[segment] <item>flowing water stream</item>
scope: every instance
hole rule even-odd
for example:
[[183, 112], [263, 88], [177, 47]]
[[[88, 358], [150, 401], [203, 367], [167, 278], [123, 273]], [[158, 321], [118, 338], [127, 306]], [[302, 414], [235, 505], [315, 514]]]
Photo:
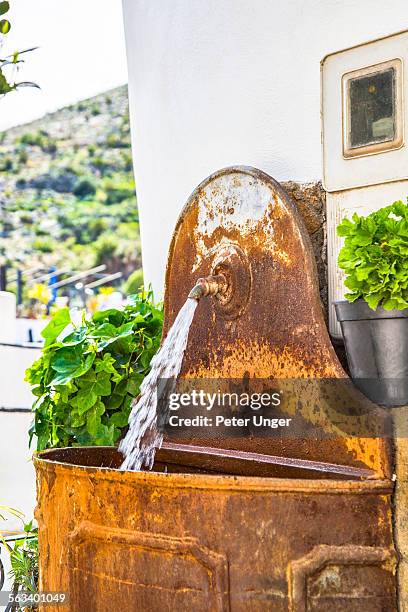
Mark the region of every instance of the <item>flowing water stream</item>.
[[187, 343], [189, 331], [198, 303], [197, 299], [188, 298], [179, 312], [160, 349], [151, 361], [151, 370], [142, 383], [139, 399], [134, 403], [129, 419], [129, 429], [125, 437], [119, 445], [119, 449], [125, 457], [121, 469], [139, 471], [144, 467], [150, 470], [153, 466], [156, 448], [160, 448], [163, 440], [163, 433], [158, 425], [165, 415], [158, 414], [162, 406], [158, 406], [158, 387], [161, 380], [176, 380], [181, 370], [183, 358]]

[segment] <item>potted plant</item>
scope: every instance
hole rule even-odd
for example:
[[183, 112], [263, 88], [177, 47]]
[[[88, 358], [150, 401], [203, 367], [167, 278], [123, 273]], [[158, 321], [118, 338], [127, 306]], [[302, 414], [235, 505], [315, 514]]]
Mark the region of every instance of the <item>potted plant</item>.
[[346, 300], [335, 303], [336, 314], [341, 325], [351, 376], [358, 387], [374, 402], [387, 406], [395, 406], [408, 404], [408, 205], [398, 201], [366, 216], [353, 215], [352, 220], [344, 218], [337, 228], [338, 235], [345, 238], [345, 243], [339, 254], [338, 264], [346, 273], [345, 285], [349, 291], [345, 296]]

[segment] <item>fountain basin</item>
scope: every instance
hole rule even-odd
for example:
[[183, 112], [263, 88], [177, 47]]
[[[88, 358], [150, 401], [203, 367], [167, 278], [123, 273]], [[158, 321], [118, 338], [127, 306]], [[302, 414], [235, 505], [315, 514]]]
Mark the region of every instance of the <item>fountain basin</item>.
[[[60, 610], [87, 610], [184, 611], [279, 611], [396, 610], [395, 567], [391, 515], [392, 481], [365, 475], [366, 470], [349, 472], [301, 460], [288, 464], [286, 459], [272, 457], [270, 462], [240, 453], [211, 461], [209, 450], [168, 444], [157, 453], [153, 472], [123, 472], [118, 469], [123, 457], [116, 449], [99, 447], [55, 449], [37, 454], [34, 459], [37, 474], [38, 502], [36, 514], [39, 525], [41, 591], [63, 591], [68, 593], [70, 604], [56, 608]], [[220, 474], [213, 471], [221, 468], [230, 474]]]

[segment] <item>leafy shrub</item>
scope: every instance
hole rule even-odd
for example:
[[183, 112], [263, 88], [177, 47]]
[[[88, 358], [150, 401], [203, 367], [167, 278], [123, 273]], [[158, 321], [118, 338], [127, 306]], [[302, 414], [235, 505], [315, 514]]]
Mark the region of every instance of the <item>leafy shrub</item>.
[[41, 237], [49, 236], [49, 232], [41, 226], [35, 225], [34, 230], [36, 236]]
[[[0, 536], [0, 541], [8, 551], [10, 560], [11, 569], [9, 574], [12, 581], [12, 589], [15, 596], [20, 591], [32, 593], [38, 591], [39, 564], [38, 537], [38, 529], [33, 526], [33, 520], [25, 524], [24, 514], [18, 510], [5, 506], [0, 506], [0, 519], [5, 520], [5, 513], [14, 517], [21, 521], [23, 529], [23, 535], [15, 540], [12, 545]], [[33, 608], [23, 608], [28, 611]], [[22, 609], [18, 606], [17, 610]]]
[[3, 542], [8, 550], [10, 558], [11, 569], [10, 576], [13, 582], [13, 591], [18, 594], [19, 590], [30, 593], [38, 592], [39, 564], [38, 535], [38, 529], [33, 526], [32, 521], [24, 525], [24, 535], [14, 541], [12, 547], [4, 539]]
[[8, 157], [4, 159], [4, 161], [1, 170], [5, 172], [9, 172], [13, 170], [14, 166], [13, 161], [11, 158]]
[[37, 146], [41, 148], [45, 152], [52, 154], [56, 153], [57, 149], [57, 145], [55, 140], [51, 138], [48, 133], [44, 130], [39, 130], [38, 132], [32, 133], [29, 132], [22, 135], [19, 140], [19, 143], [23, 145], [33, 146]]
[[51, 139], [47, 139], [47, 141], [43, 144], [42, 149], [43, 151], [52, 155], [56, 154], [58, 150], [58, 146], [55, 140]]
[[99, 105], [95, 103], [91, 107], [91, 114], [92, 116], [96, 116], [101, 114], [101, 110]]
[[96, 240], [102, 233], [106, 231], [108, 227], [107, 222], [104, 218], [91, 218], [87, 226], [89, 237], [92, 242]]
[[106, 192], [106, 204], [109, 205], [121, 203], [122, 201], [133, 197], [134, 193], [133, 189], [120, 188], [116, 188], [112, 187], [114, 188], [109, 188]]
[[352, 302], [360, 298], [364, 299], [373, 311], [380, 305], [386, 310], [408, 308], [408, 206], [401, 201], [397, 201], [391, 205], [382, 208], [365, 217], [354, 214], [351, 221], [346, 218], [342, 220], [337, 229], [338, 236], [345, 237], [345, 243], [339, 254], [338, 264], [346, 273], [345, 285], [351, 291], [344, 296]]
[[130, 144], [128, 141], [120, 137], [119, 135], [115, 134], [109, 134], [107, 137], [106, 142], [107, 146], [111, 148], [129, 148]]
[[18, 158], [19, 163], [23, 165], [27, 163], [28, 159], [28, 154], [26, 150], [24, 149], [22, 149], [19, 151]]
[[39, 191], [48, 190], [52, 190], [58, 193], [72, 193], [78, 180], [76, 174], [69, 168], [62, 168], [62, 169], [39, 175], [27, 181], [23, 185], [22, 179], [16, 182], [21, 186], [18, 188], [29, 188], [36, 189]]
[[113, 445], [120, 437], [122, 429], [127, 426], [132, 401], [139, 393], [141, 382], [148, 372], [152, 358], [159, 348], [163, 320], [162, 309], [153, 305], [151, 293], [143, 293], [132, 297], [131, 303], [122, 310], [112, 309], [96, 312], [90, 321], [85, 319], [61, 340], [58, 339], [72, 326], [68, 308], [58, 310], [42, 333], [46, 343], [41, 356], [26, 373], [26, 380], [32, 385], [34, 394], [37, 398], [33, 405], [34, 421], [30, 431], [30, 443], [33, 436], [37, 436], [37, 449], [41, 450], [50, 447], [78, 445]]
[[113, 167], [111, 163], [107, 161], [105, 161], [102, 157], [98, 156], [92, 158], [92, 167], [99, 171], [102, 175], [106, 173], [107, 170], [111, 170]]
[[131, 172], [133, 169], [133, 162], [132, 155], [126, 151], [125, 150], [122, 154], [122, 159], [124, 166], [124, 170], [127, 172]]
[[91, 196], [95, 195], [96, 191], [96, 187], [92, 180], [88, 179], [83, 179], [78, 181], [73, 191], [74, 195], [82, 199]]
[[107, 205], [111, 205], [118, 204], [129, 198], [134, 198], [135, 194], [135, 185], [134, 180], [124, 181], [118, 181], [115, 176], [113, 179], [105, 179], [103, 185], [105, 193], [105, 201]]
[[19, 178], [16, 182], [16, 188], [19, 189], [23, 189], [27, 188], [27, 180], [24, 178]]
[[[122, 134], [122, 117], [127, 116], [127, 104], [126, 87], [119, 90], [105, 95], [112, 95], [112, 107], [107, 107], [103, 95], [83, 103], [86, 113], [90, 113], [91, 106], [95, 101], [102, 110], [100, 131], [91, 129], [91, 124], [85, 125], [85, 113], [78, 113], [75, 106], [75, 114], [65, 110], [20, 129], [18, 134], [4, 134], [5, 141], [0, 152], [0, 170], [5, 159], [10, 158], [14, 163], [2, 192], [3, 213], [0, 223], [1, 240], [0, 249], [13, 261], [19, 258], [21, 267], [29, 268], [40, 263], [59, 267], [68, 266], [73, 270], [81, 270], [92, 267], [96, 258], [108, 264], [109, 272], [125, 271], [126, 275], [141, 266], [139, 225], [130, 226], [125, 237], [120, 226], [138, 221], [138, 216], [130, 152], [130, 148], [106, 148], [106, 136], [110, 133], [129, 142], [129, 126], [126, 134]], [[72, 194], [81, 179], [90, 179], [96, 187], [95, 195], [82, 198]], [[53, 138], [59, 149], [55, 156], [45, 153]], [[42, 147], [19, 143], [24, 133], [32, 134], [22, 140], [43, 143]], [[46, 239], [46, 252], [44, 256], [35, 247], [43, 248], [43, 242], [33, 244], [39, 238]], [[23, 212], [30, 212], [32, 224], [28, 225], [29, 217], [19, 218]], [[109, 253], [113, 253], [113, 261], [106, 260]], [[29, 163], [22, 165], [27, 153]], [[3, 228], [5, 219], [11, 222]], [[104, 233], [111, 237], [104, 240]]]
[[12, 221], [8, 219], [3, 219], [0, 224], [1, 229], [4, 234], [7, 234], [11, 232], [15, 229]]
[[33, 223], [33, 219], [31, 215], [27, 213], [24, 213], [20, 215], [20, 220], [22, 224], [26, 225], [30, 225]]
[[114, 235], [110, 234], [106, 234], [100, 236], [97, 240], [94, 245], [95, 257], [95, 266], [108, 263], [115, 256], [119, 246], [119, 241]]
[[143, 277], [143, 269], [141, 268], [136, 270], [130, 274], [125, 283], [123, 290], [126, 295], [130, 295], [135, 293], [139, 291], [143, 285], [144, 280]]
[[48, 238], [37, 238], [37, 239], [33, 241], [33, 249], [40, 252], [45, 253], [52, 253], [54, 249], [54, 244], [52, 240]]
[[95, 145], [94, 144], [90, 144], [89, 146], [88, 144], [88, 153], [90, 157], [93, 157], [95, 155], [96, 151], [97, 150]]
[[37, 146], [42, 147], [44, 144], [44, 136], [43, 132], [39, 131], [35, 133], [26, 133], [21, 136], [19, 140], [20, 143], [23, 144], [31, 146]]

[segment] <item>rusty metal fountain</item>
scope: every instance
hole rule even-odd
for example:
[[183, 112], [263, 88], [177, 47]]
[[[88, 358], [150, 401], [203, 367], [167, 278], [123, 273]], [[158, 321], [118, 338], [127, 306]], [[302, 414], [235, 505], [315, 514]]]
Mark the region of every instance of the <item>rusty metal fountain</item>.
[[[294, 380], [304, 381], [303, 396], [286, 405], [287, 414], [300, 414], [303, 423], [323, 431], [325, 436], [258, 436], [249, 431], [248, 435], [196, 437], [192, 429], [166, 440], [157, 453], [152, 471], [135, 472], [119, 471], [123, 456], [114, 448], [75, 448], [46, 451], [36, 456], [39, 532], [41, 555], [41, 591], [68, 591], [70, 603], [60, 610], [210, 611], [373, 611], [397, 609], [394, 550], [392, 524], [392, 475], [390, 447], [380, 432], [384, 414], [347, 383], [340, 403], [353, 406], [352, 416], [339, 426], [340, 415], [329, 419], [336, 392], [306, 384], [311, 380], [348, 382], [329, 340], [321, 308], [310, 240], [294, 206], [279, 184], [260, 171], [241, 167], [225, 169], [209, 177], [192, 194], [177, 223], [169, 253], [165, 301], [165, 336], [198, 278], [204, 278], [195, 290], [208, 296], [200, 302], [191, 327], [180, 376], [181, 380], [229, 380], [278, 381], [281, 389]], [[369, 411], [372, 432], [358, 427]]]

